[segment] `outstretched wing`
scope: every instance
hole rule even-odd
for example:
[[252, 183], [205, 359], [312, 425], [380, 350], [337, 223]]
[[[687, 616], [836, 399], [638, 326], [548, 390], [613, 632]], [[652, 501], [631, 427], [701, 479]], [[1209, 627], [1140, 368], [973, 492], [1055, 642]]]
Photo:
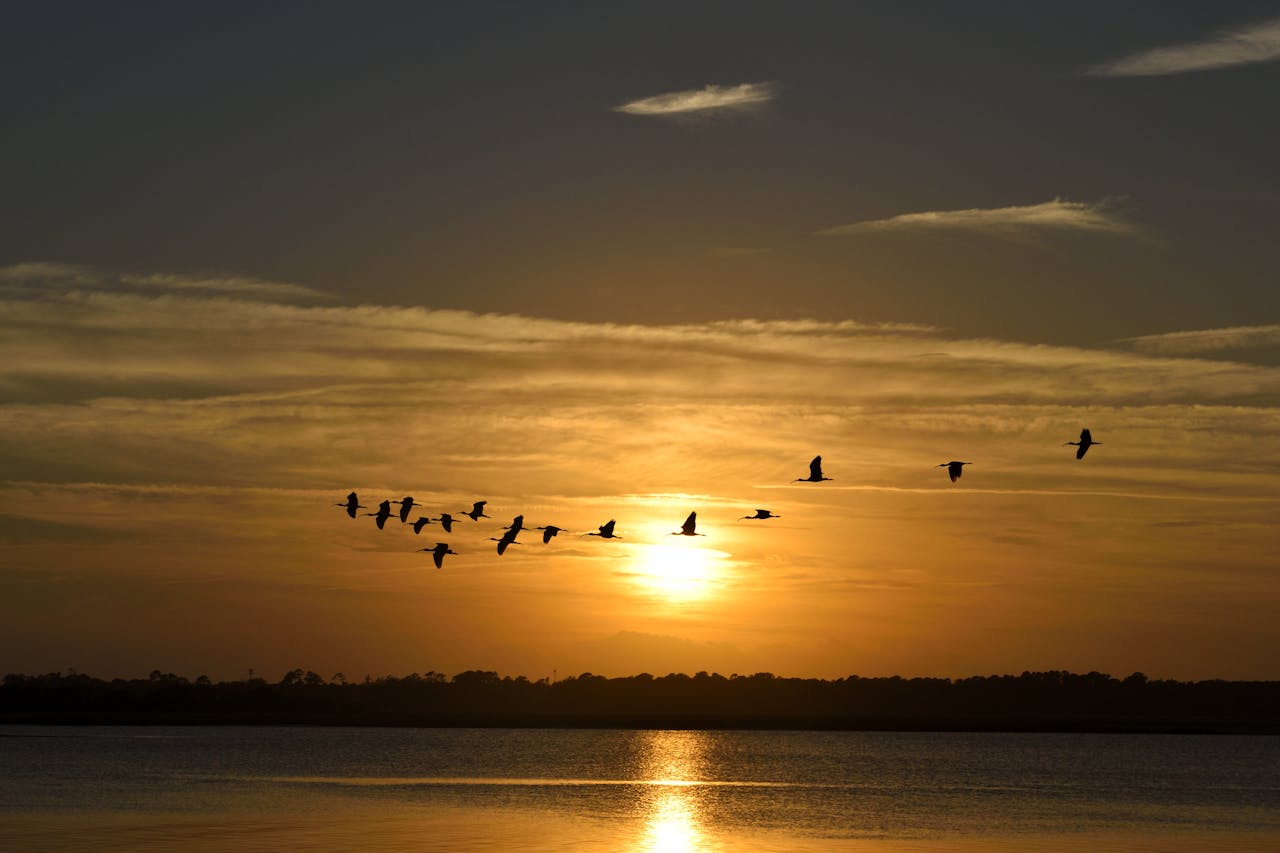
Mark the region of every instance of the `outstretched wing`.
[[681, 531], [683, 535], [694, 535], [696, 528], [696, 511], [690, 513], [683, 525]]
[[822, 458], [820, 455], [814, 457], [810, 464], [810, 480], [821, 480], [823, 477], [821, 465]]

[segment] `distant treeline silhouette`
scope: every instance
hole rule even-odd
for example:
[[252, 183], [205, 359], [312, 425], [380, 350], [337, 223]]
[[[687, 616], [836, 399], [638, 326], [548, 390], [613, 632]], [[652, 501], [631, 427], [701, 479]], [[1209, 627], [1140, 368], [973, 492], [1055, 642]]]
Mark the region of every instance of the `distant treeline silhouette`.
[[0, 689], [0, 722], [412, 725], [419, 726], [575, 726], [592, 727], [1132, 731], [1223, 731], [1280, 733], [1280, 681], [1155, 681], [1138, 672], [1120, 680], [1107, 674], [1054, 671], [961, 678], [851, 677], [833, 680], [782, 677], [767, 673], [725, 676], [707, 673], [609, 678], [587, 673], [558, 680], [503, 677], [492, 671], [465, 671], [451, 677], [435, 672], [349, 681], [340, 673], [330, 678], [296, 668], [274, 683], [261, 678], [215, 683], [203, 675], [193, 680], [156, 670], [147, 679], [105, 681], [75, 672], [5, 676]]

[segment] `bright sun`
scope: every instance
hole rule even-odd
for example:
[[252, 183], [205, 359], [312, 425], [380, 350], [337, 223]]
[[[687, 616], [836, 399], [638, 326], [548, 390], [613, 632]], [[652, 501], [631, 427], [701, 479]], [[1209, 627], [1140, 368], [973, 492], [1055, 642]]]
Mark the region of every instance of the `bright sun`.
[[726, 552], [684, 543], [647, 546], [635, 558], [634, 579], [646, 591], [674, 603], [701, 599], [715, 593], [724, 575], [724, 560], [730, 556]]

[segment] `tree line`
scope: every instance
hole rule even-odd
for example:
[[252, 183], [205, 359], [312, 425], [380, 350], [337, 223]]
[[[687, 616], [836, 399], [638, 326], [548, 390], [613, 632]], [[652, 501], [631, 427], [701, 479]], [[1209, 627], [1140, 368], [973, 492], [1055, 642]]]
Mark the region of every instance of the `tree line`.
[[832, 680], [783, 677], [767, 673], [725, 676], [714, 673], [650, 675], [609, 678], [587, 673], [558, 680], [503, 676], [493, 671], [470, 670], [450, 676], [432, 672], [349, 681], [341, 672], [327, 678], [311, 670], [293, 669], [274, 682], [258, 677], [220, 682], [153, 671], [148, 678], [103, 680], [74, 672], [5, 676], [0, 687], [0, 722], [218, 723], [461, 726], [591, 726], [602, 727], [1134, 731], [1233, 731], [1280, 733], [1280, 681], [1193, 681], [1153, 680], [1138, 672], [1121, 679], [1106, 674], [1053, 671], [960, 678], [850, 677]]

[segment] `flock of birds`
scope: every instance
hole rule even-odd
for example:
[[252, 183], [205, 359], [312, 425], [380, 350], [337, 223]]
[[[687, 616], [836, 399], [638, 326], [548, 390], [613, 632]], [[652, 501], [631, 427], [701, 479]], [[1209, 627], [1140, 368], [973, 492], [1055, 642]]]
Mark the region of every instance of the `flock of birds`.
[[[411, 525], [415, 536], [427, 525], [438, 522], [448, 534], [459, 520], [449, 512], [433, 518], [428, 515], [420, 515], [412, 523], [408, 520], [415, 507], [422, 507], [412, 496], [406, 496], [400, 500], [382, 500], [376, 512], [362, 514], [373, 517], [379, 530], [384, 529], [386, 523], [393, 515], [397, 515], [402, 525]], [[497, 542], [497, 554], [501, 556], [511, 544], [520, 544], [515, 538], [524, 530], [524, 515], [516, 515], [500, 537], [490, 537], [489, 541]], [[1101, 443], [1092, 439], [1090, 429], [1082, 429], [1079, 440], [1067, 442], [1062, 446], [1077, 446], [1076, 459], [1081, 461], [1091, 446]], [[834, 480], [822, 474], [822, 456], [815, 456], [809, 465], [809, 475], [792, 482], [820, 482]], [[417, 549], [432, 554], [436, 569], [442, 568], [444, 556], [457, 554], [446, 542], [437, 542], [434, 547]], [[353, 520], [359, 516], [358, 510], [370, 508], [359, 503], [358, 495], [353, 490], [344, 502], [338, 504]], [[457, 516], [469, 518], [474, 522], [491, 517], [484, 512], [487, 501], [474, 501], [471, 510], [458, 512]], [[600, 537], [604, 539], [623, 539], [615, 533], [615, 520], [611, 519], [596, 530], [580, 534]], [[703, 536], [696, 531], [697, 515], [695, 511], [690, 513], [678, 531], [673, 531], [670, 535]], [[962, 476], [963, 466], [973, 463], [953, 460], [935, 466], [946, 468], [951, 482], [956, 482]], [[553, 524], [531, 528], [542, 532], [542, 541], [545, 545], [565, 529]], [[764, 520], [781, 517], [766, 509], [756, 509], [754, 514], [744, 516], [739, 520]], [[393, 514], [391, 504], [399, 504], [399, 510]]]

